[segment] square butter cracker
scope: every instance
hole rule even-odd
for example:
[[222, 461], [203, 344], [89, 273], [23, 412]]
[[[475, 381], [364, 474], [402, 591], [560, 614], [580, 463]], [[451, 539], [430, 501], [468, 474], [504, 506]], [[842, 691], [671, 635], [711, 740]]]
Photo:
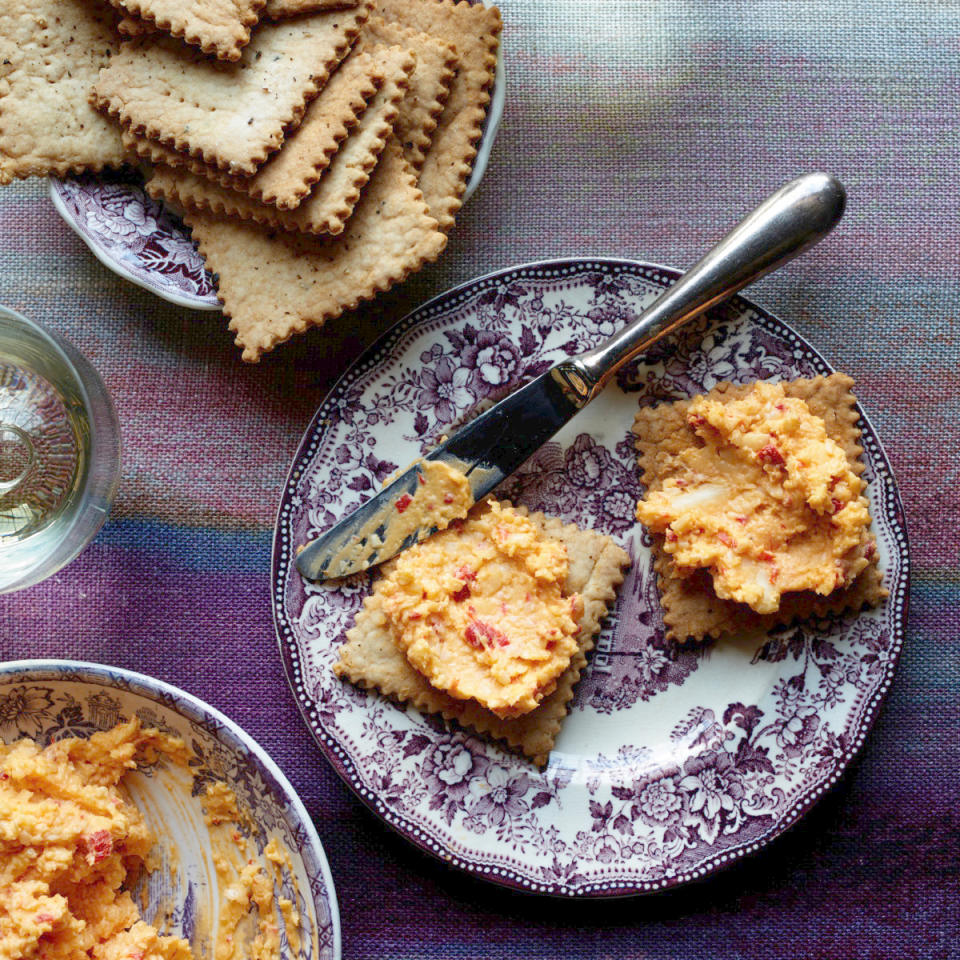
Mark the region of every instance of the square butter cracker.
[[244, 359], [252, 363], [294, 334], [318, 326], [386, 290], [439, 256], [447, 240], [431, 217], [398, 146], [389, 143], [342, 237], [326, 240], [302, 234], [268, 232], [259, 226], [232, 220], [225, 221], [209, 213], [185, 212], [184, 217], [210, 270], [219, 275], [218, 291]]
[[[168, 167], [156, 167], [147, 185], [148, 193], [156, 199], [167, 200], [185, 209], [218, 214], [259, 223], [267, 227], [320, 235], [339, 235], [344, 229], [390, 135], [409, 74], [415, 64], [411, 54], [399, 48], [389, 48], [388, 78], [369, 104], [354, 132], [343, 145], [306, 200], [294, 210], [282, 210], [190, 173], [179, 172]], [[276, 157], [282, 157], [287, 146]]]
[[459, 61], [455, 45], [397, 23], [390, 23], [379, 17], [370, 17], [357, 42], [357, 48], [361, 50], [372, 48], [377, 44], [396, 45], [413, 50], [417, 60], [408, 91], [401, 104], [395, 132], [408, 161], [417, 172], [421, 169], [440, 116], [446, 103]]
[[339, 10], [355, 8], [361, 0], [268, 0], [263, 15], [272, 18], [279, 19], [324, 10]]
[[496, 55], [502, 24], [499, 9], [463, 0], [377, 0], [376, 11], [386, 20], [403, 24], [455, 45], [460, 59], [460, 65], [425, 158], [418, 182], [432, 215], [437, 218], [443, 230], [448, 231], [453, 227], [472, 168], [482, 130], [496, 69]]
[[125, 157], [118, 130], [88, 103], [89, 90], [101, 70], [119, 50], [120, 42], [114, 30], [115, 17], [109, 6], [95, 0], [0, 0], [0, 185], [18, 178], [96, 170], [123, 164]]
[[573, 693], [603, 620], [616, 600], [616, 589], [622, 582], [630, 556], [606, 535], [517, 507], [518, 511], [530, 517], [542, 535], [566, 545], [569, 562], [565, 593], [579, 593], [585, 603], [577, 639], [579, 648], [566, 671], [558, 679], [556, 689], [534, 710], [522, 717], [504, 720], [472, 700], [460, 700], [434, 688], [409, 662], [393, 639], [377, 593], [368, 597], [347, 637], [334, 671], [341, 677], [427, 713], [436, 713], [469, 729], [507, 743], [540, 766], [545, 766], [569, 707]]
[[265, 0], [109, 0], [122, 15], [139, 19], [143, 23], [183, 40], [220, 59], [232, 61], [239, 59], [243, 47], [249, 42], [252, 28], [258, 22]]
[[345, 57], [370, 10], [370, 0], [351, 11], [316, 14], [293, 21], [262, 24], [235, 64], [212, 60], [172, 38], [157, 35], [127, 41], [93, 86], [92, 102], [133, 131], [233, 174], [252, 175], [267, 157], [281, 146], [286, 131], [299, 124], [308, 102], [318, 95], [335, 65]]
[[[151, 163], [185, 168], [199, 177], [214, 181], [229, 190], [225, 192], [211, 183], [206, 186], [202, 183], [192, 188], [192, 192], [224, 194], [223, 204], [232, 203], [231, 196], [235, 190], [247, 195], [235, 199], [242, 209], [255, 210], [263, 204], [272, 204], [285, 210], [293, 210], [309, 195], [312, 185], [319, 179], [350, 132], [367, 112], [368, 105], [387, 81], [398, 81], [413, 69], [413, 59], [404, 51], [382, 50], [372, 54], [351, 54], [340, 66], [317, 98], [309, 104], [300, 126], [286, 137], [281, 149], [270, 157], [252, 177], [234, 177], [152, 140], [124, 131], [123, 144]], [[261, 218], [249, 213], [245, 218], [269, 222], [269, 210]], [[395, 84], [392, 88], [396, 97], [402, 96], [402, 89]], [[199, 204], [200, 210], [211, 206]]]
[[[875, 556], [853, 583], [843, 590], [824, 597], [811, 591], [784, 594], [778, 612], [761, 616], [744, 604], [716, 597], [708, 571], [698, 571], [690, 577], [681, 577], [671, 555], [663, 549], [663, 535], [654, 535], [654, 566], [658, 577], [662, 610], [668, 638], [680, 642], [717, 638], [726, 634], [757, 629], [767, 630], [806, 618], [875, 606], [887, 595]], [[842, 373], [783, 383], [787, 396], [805, 400], [812, 413], [825, 421], [827, 433], [845, 452], [852, 471], [861, 476], [863, 469], [852, 379]], [[662, 488], [666, 458], [697, 442], [685, 419], [690, 400], [683, 400], [640, 409], [633, 426], [642, 478], [650, 491]], [[737, 399], [747, 393], [751, 385], [720, 384], [708, 393], [709, 397]], [[872, 534], [864, 543], [861, 550], [874, 546]]]

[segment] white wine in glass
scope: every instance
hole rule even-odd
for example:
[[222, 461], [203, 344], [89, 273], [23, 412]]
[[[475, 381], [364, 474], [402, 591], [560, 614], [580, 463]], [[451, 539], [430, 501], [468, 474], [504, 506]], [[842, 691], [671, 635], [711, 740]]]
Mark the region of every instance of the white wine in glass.
[[0, 306], [0, 593], [29, 586], [53, 574], [76, 556], [103, 525], [116, 489], [120, 464], [120, 434], [115, 410], [101, 378], [87, 360], [69, 343], [45, 331], [13, 311]]

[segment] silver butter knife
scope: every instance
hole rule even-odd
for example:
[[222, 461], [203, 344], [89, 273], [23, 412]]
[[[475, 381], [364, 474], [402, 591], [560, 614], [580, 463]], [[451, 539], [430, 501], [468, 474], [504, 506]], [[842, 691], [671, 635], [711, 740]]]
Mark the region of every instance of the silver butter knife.
[[[625, 329], [586, 353], [565, 359], [470, 422], [424, 457], [424, 461], [444, 461], [467, 475], [474, 501], [479, 501], [504, 480], [594, 398], [621, 367], [671, 331], [784, 264], [822, 239], [843, 216], [846, 191], [837, 179], [819, 172], [798, 178], [771, 195]], [[408, 468], [381, 492], [301, 550], [296, 559], [297, 569], [309, 580], [325, 580], [347, 576], [384, 561], [434, 532], [436, 528], [425, 523], [399, 537], [390, 535], [390, 528], [422, 483], [423, 461]]]

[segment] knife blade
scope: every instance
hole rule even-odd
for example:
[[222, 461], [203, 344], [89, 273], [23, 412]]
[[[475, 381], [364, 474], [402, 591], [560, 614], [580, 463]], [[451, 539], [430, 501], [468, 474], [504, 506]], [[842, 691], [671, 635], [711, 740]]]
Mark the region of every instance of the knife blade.
[[[423, 460], [443, 462], [466, 475], [474, 503], [480, 501], [558, 431], [583, 405], [559, 378], [553, 369], [529, 382], [467, 424], [429, 453]], [[391, 536], [390, 526], [404, 525], [403, 514], [398, 512], [397, 505], [416, 495], [424, 471], [423, 462], [419, 461], [402, 473], [378, 494], [308, 545], [297, 555], [296, 564], [301, 574], [311, 580], [339, 578], [365, 569], [424, 539], [436, 530], [435, 526], [421, 525], [402, 537]]]
[[425, 461], [444, 462], [467, 475], [474, 502], [483, 498], [516, 469], [603, 389], [619, 368], [670, 332], [796, 256], [823, 238], [842, 217], [846, 194], [838, 179], [818, 172], [798, 178], [771, 195], [626, 328], [592, 350], [563, 360], [486, 411], [401, 474], [381, 492], [301, 550], [295, 559], [299, 572], [309, 580], [322, 580], [347, 576], [384, 561], [433, 533], [436, 526], [426, 523], [401, 530], [404, 498], [413, 499], [423, 478]]

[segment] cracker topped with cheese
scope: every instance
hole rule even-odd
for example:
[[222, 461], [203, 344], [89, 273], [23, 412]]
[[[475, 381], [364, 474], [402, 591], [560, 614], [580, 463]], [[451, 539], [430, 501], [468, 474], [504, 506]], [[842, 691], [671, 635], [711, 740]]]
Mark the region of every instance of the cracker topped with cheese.
[[637, 515], [649, 527], [667, 638], [682, 643], [755, 630], [765, 631], [800, 620], [860, 610], [880, 603], [886, 595], [866, 499], [857, 405], [851, 377], [838, 374], [771, 384], [720, 384], [701, 397], [640, 408], [633, 427], [646, 494]]
[[582, 604], [579, 596], [563, 594], [569, 565], [564, 544], [542, 537], [532, 522], [509, 506], [491, 502], [470, 517], [401, 554], [391, 572], [376, 585], [393, 638], [411, 663], [434, 687], [458, 699], [473, 699], [503, 719], [531, 712], [553, 690], [578, 648], [576, 637]]
[[[503, 717], [475, 699], [463, 699], [435, 686], [410, 660], [395, 638], [395, 628], [385, 609], [386, 597], [381, 585], [392, 578], [400, 562], [416, 547], [387, 562], [382, 569], [382, 578], [366, 598], [340, 648], [334, 673], [358, 685], [429, 714], [438, 715], [476, 733], [501, 742], [521, 752], [539, 766], [545, 766], [565, 718], [577, 684], [603, 620], [616, 601], [616, 591], [631, 560], [629, 555], [608, 536], [503, 502], [499, 503], [499, 517], [517, 515], [532, 526], [539, 542], [561, 547], [566, 560], [561, 590], [572, 611], [574, 595], [579, 598], [575, 639], [576, 649], [567, 666], [553, 682], [556, 687], [528, 713]], [[464, 534], [473, 521], [451, 525], [450, 533], [459, 532], [454, 550], [452, 535], [447, 541], [453, 577], [445, 583], [448, 588], [469, 586], [472, 600], [479, 571]], [[560, 568], [533, 563], [534, 576], [541, 568], [549, 580]], [[475, 506], [473, 516], [493, 511], [494, 505], [489, 501]], [[501, 609], [493, 626], [504, 632]], [[562, 554], [540, 551], [535, 555], [542, 559]], [[435, 543], [446, 534], [435, 534], [427, 543]], [[504, 546], [509, 550], [514, 537], [505, 537]], [[524, 551], [524, 556], [534, 557], [534, 552]], [[520, 531], [518, 523], [507, 528]], [[422, 587], [418, 599], [424, 600]]]
[[777, 612], [783, 593], [810, 590], [824, 596], [851, 583], [868, 563], [859, 548], [871, 522], [861, 480], [851, 469], [844, 451], [827, 433], [824, 421], [813, 414], [803, 399], [786, 396], [783, 385], [760, 382], [737, 400], [697, 396], [687, 410], [687, 423], [697, 441], [673, 455], [663, 484], [638, 505], [637, 517], [653, 531], [664, 535], [664, 550], [672, 556], [681, 574], [704, 568], [710, 572], [717, 597], [745, 603], [760, 614]]

